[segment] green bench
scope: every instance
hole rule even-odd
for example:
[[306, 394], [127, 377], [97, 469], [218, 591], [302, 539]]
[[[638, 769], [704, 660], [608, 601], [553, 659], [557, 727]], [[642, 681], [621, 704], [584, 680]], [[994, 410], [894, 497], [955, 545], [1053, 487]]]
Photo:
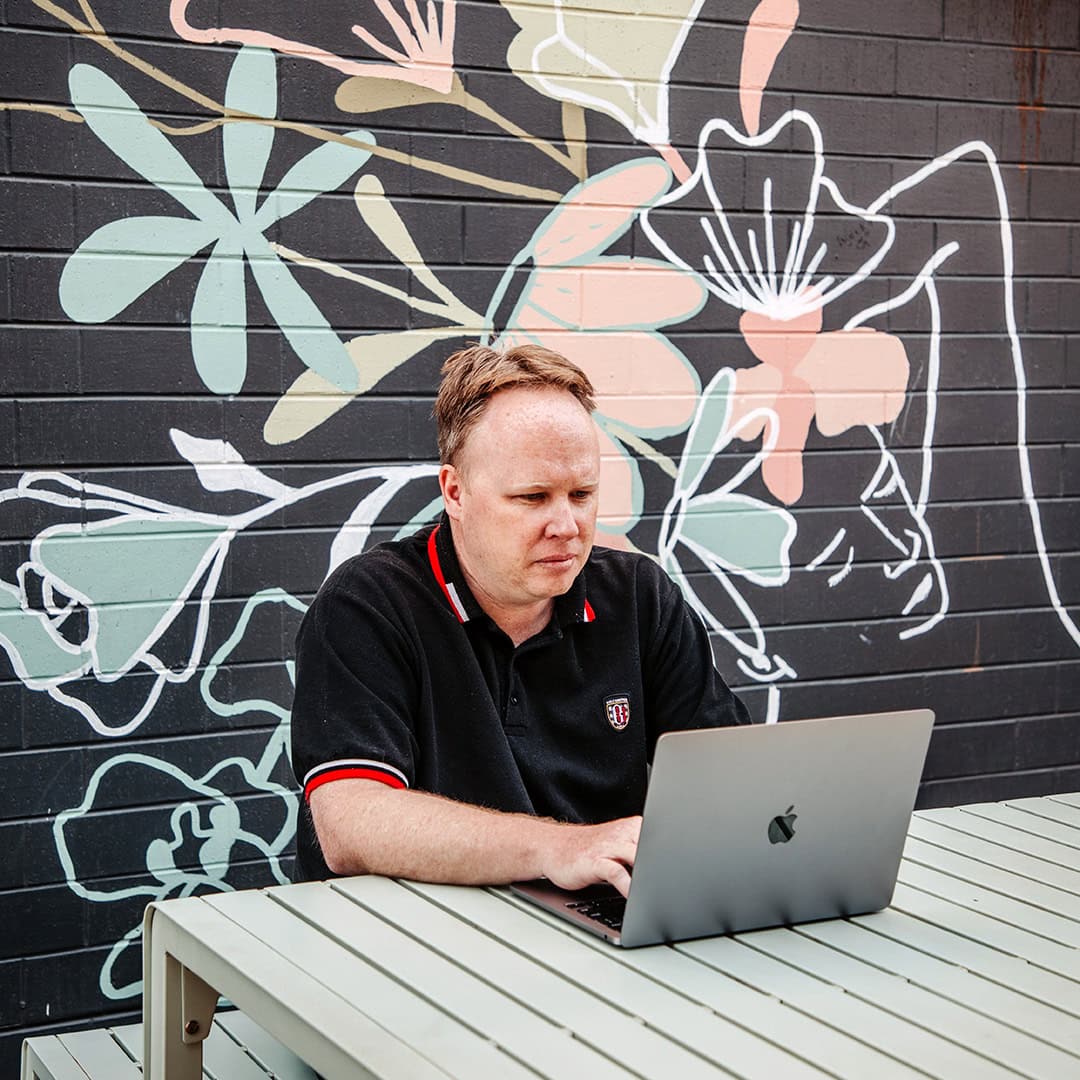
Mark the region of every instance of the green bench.
[[[132, 1024], [113, 1028], [101, 1028], [66, 1034], [33, 1037], [23, 1041], [21, 1080], [144, 1080], [141, 1062], [143, 1051], [142, 1024]], [[299, 1058], [241, 1012], [229, 1011], [216, 1014], [212, 1030], [205, 1040], [203, 1076], [211, 1080], [315, 1080], [316, 1073]]]

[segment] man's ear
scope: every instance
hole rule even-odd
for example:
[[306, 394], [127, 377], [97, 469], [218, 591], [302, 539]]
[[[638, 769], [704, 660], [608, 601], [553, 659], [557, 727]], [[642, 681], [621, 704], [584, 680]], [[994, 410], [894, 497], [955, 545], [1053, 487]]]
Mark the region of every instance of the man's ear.
[[453, 520], [460, 520], [462, 514], [461, 499], [463, 486], [460, 472], [452, 464], [442, 464], [439, 473], [439, 483], [447, 515]]

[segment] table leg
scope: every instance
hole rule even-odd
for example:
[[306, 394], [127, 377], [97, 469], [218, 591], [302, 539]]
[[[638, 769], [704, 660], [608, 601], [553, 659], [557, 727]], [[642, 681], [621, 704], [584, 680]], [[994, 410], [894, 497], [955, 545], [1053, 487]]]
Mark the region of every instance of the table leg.
[[216, 990], [184, 966], [167, 951], [166, 944], [151, 934], [152, 908], [148, 908], [144, 921], [143, 959], [144, 975], [143, 1002], [144, 1074], [147, 1080], [202, 1080], [202, 1043], [210, 1031], [219, 995]]

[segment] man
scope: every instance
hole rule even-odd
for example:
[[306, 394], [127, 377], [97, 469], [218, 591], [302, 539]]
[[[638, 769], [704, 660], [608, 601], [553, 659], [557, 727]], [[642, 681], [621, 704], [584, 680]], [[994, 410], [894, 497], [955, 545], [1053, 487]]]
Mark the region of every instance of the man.
[[562, 356], [534, 345], [501, 353], [478, 345], [448, 359], [435, 406], [445, 512], [439, 524], [403, 541], [382, 545], [346, 562], [325, 581], [298, 634], [296, 694], [292, 720], [293, 762], [311, 813], [299, 815], [298, 878], [367, 872], [439, 882], [494, 884], [543, 877], [570, 889], [607, 881], [627, 893], [640, 827], [649, 759], [662, 731], [748, 722], [749, 716], [715, 671], [706, 631], [671, 580], [647, 557], [593, 547], [600, 467], [591, 384], [582, 371]]

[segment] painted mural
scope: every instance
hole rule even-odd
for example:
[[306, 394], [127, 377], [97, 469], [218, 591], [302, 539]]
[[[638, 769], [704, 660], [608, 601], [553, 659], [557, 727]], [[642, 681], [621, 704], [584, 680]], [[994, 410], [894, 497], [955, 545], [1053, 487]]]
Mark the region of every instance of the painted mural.
[[[100, 1009], [138, 1005], [138, 916], [148, 900], [287, 880], [297, 805], [288, 757], [291, 637], [317, 583], [344, 558], [430, 521], [439, 511], [428, 413], [440, 359], [465, 342], [539, 342], [570, 355], [596, 383], [602, 457], [601, 542], [649, 553], [672, 574], [711, 631], [718, 664], [766, 722], [802, 715], [823, 680], [870, 672], [923, 672], [928, 654], [964, 642], [956, 667], [981, 665], [979, 638], [968, 648], [971, 580], [950, 561], [968, 553], [940, 493], [938, 456], [958, 446], [951, 337], [970, 331], [966, 290], [976, 288], [985, 363], [1010, 396], [996, 467], [1010, 475], [1027, 579], [1054, 657], [1076, 660], [1080, 635], [1044, 525], [1027, 433], [1033, 417], [1015, 283], [1011, 183], [991, 143], [975, 137], [856, 176], [827, 103], [772, 83], [801, 34], [797, 0], [707, 6], [703, 0], [511, 0], [466, 6], [453, 0], [378, 0], [355, 10], [333, 4], [315, 20], [281, 5], [162, 3], [147, 41], [121, 7], [82, 0], [29, 0], [9, 5], [9, 18], [71, 45], [60, 99], [4, 102], [12, 136], [66, 140], [86, 193], [76, 193], [75, 232], [52, 277], [48, 319], [96, 341], [115, 326], [151, 350], [123, 386], [123, 411], [90, 416], [73, 451], [7, 475], [0, 500], [8, 535], [26, 538], [0, 576], [0, 643], [33, 717], [47, 711], [65, 743], [87, 747], [74, 787], [49, 797], [49, 839], [71, 895], [105, 915], [95, 961]], [[969, 281], [966, 232], [952, 221], [957, 194], [979, 200], [992, 238], [978, 238], [989, 271]], [[821, 660], [824, 650], [860, 656], [851, 669]], [[146, 458], [127, 452], [126, 425], [138, 430]], [[140, 395], [157, 395], [166, 406], [145, 411]], [[979, 497], [996, 499], [994, 474]]]

